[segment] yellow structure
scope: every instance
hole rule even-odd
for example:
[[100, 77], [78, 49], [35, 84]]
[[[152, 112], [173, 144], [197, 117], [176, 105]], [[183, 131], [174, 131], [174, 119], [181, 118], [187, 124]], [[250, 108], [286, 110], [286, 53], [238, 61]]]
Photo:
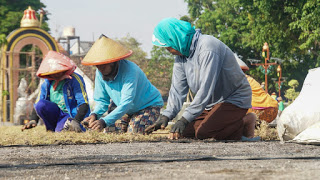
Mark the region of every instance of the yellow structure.
[[[19, 79], [19, 71], [24, 70], [20, 68], [20, 58], [21, 50], [27, 45], [32, 45], [38, 47], [42, 53], [42, 54], [46, 54], [49, 50], [53, 50], [59, 52], [58, 45], [53, 37], [44, 30], [40, 29], [40, 25], [39, 21], [36, 16], [35, 11], [30, 7], [24, 11], [24, 15], [21, 21], [21, 28], [17, 29], [10, 33], [7, 37], [7, 44], [1, 47], [0, 82], [0, 86], [2, 94], [0, 99], [1, 113], [2, 114], [1, 119], [4, 122], [9, 122], [13, 123], [13, 115], [16, 101], [18, 97], [17, 91]], [[34, 72], [37, 70], [33, 69], [33, 70], [29, 72]], [[7, 97], [6, 93], [9, 93], [9, 98]], [[33, 64], [33, 68], [35, 67]], [[8, 98], [10, 101], [8, 102]]]

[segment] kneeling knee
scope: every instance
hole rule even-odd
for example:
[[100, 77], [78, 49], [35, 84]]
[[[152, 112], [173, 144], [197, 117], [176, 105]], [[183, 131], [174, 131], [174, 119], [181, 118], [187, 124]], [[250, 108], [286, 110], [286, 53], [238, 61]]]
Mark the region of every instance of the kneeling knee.
[[203, 129], [199, 128], [201, 129], [198, 129], [195, 133], [195, 137], [198, 139], [202, 139], [211, 138], [208, 136], [208, 132]]
[[255, 122], [257, 118], [256, 114], [254, 113], [250, 113], [246, 114], [243, 118], [244, 124], [248, 124], [255, 123]]
[[34, 107], [37, 111], [41, 111], [47, 104], [47, 100], [40, 99], [35, 105]]

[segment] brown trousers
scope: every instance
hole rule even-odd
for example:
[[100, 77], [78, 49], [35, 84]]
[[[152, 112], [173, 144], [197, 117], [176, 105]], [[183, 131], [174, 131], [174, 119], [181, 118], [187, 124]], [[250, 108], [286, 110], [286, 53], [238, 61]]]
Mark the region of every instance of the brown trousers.
[[200, 116], [190, 123], [187, 126], [183, 133], [183, 136], [189, 138], [195, 138], [200, 139], [213, 138], [217, 140], [240, 140], [243, 134], [244, 124], [242, 118], [246, 115], [247, 109], [240, 108], [230, 103], [222, 103], [215, 105], [210, 111], [204, 110]]

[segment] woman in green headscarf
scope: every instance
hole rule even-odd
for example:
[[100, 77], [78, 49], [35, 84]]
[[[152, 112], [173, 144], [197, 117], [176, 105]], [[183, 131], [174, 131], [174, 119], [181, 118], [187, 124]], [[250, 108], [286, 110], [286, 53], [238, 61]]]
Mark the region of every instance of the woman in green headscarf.
[[169, 137], [171, 139], [178, 139], [181, 135], [184, 137], [193, 137], [201, 139], [212, 138], [223, 140], [239, 140], [243, 137], [253, 138], [254, 134], [254, 122], [246, 119], [253, 119], [251, 118], [244, 118], [249, 107], [251, 107], [251, 88], [244, 74], [240, 68], [236, 60], [232, 51], [223, 43], [214, 37], [207, 35], [203, 35], [200, 30], [195, 30], [190, 23], [172, 18], [166, 18], [159, 23], [154, 30], [152, 41], [154, 45], [164, 47], [170, 52], [176, 56], [173, 70], [172, 83], [169, 94], [167, 107], [162, 113], [159, 119], [150, 131], [166, 127], [169, 120], [171, 120], [178, 114], [187, 95], [189, 88], [195, 95], [193, 102], [188, 106], [179, 120], [172, 126]]

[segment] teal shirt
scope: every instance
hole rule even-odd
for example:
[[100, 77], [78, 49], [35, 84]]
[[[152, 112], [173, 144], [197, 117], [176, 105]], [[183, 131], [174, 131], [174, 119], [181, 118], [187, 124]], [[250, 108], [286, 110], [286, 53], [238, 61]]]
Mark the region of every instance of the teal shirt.
[[63, 80], [59, 82], [55, 91], [53, 88], [53, 86], [55, 82], [54, 80], [51, 84], [50, 91], [50, 101], [58, 105], [59, 108], [64, 112], [68, 112], [64, 99], [63, 90], [63, 85], [65, 81]]
[[106, 123], [107, 126], [113, 126], [116, 120], [120, 119], [123, 115], [127, 114], [131, 115], [138, 112], [143, 109], [150, 107], [163, 107], [163, 102], [162, 97], [160, 93], [151, 83], [147, 78], [143, 71], [134, 63], [127, 60], [119, 60], [119, 66], [118, 73], [113, 81], [105, 81], [102, 76], [99, 70], [96, 70], [95, 85], [94, 93], [95, 107], [93, 112], [99, 118], [108, 110], [108, 106], [111, 98], [116, 105], [118, 107], [105, 117], [103, 119]]

